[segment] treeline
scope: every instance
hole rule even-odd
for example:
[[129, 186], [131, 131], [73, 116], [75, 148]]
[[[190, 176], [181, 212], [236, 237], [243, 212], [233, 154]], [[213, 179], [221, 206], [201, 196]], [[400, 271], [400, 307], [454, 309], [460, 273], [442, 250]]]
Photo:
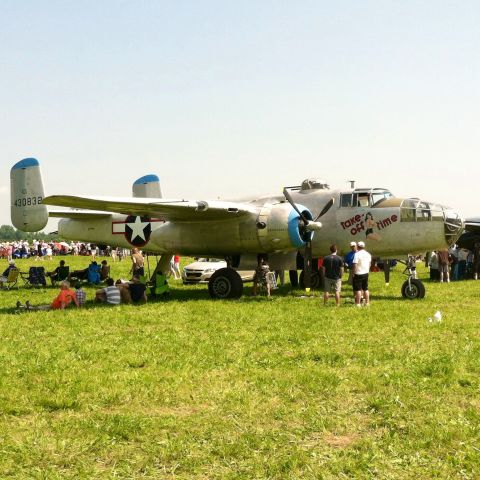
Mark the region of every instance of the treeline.
[[33, 239], [50, 241], [53, 240], [57, 240], [58, 236], [41, 232], [25, 232], [18, 230], [13, 227], [9, 225], [0, 225], [0, 241], [8, 241], [8, 242], [21, 240], [25, 240], [30, 243]]

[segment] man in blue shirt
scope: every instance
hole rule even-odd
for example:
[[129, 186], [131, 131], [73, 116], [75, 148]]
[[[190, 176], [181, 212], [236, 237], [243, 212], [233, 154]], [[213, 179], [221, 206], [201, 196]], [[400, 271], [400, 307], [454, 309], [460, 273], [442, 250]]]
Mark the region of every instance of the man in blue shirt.
[[344, 260], [346, 267], [348, 268], [349, 272], [348, 284], [352, 285], [353, 279], [353, 261], [355, 254], [357, 250], [357, 246], [356, 242], [352, 241], [351, 243], [350, 241], [350, 246], [351, 250], [345, 255]]

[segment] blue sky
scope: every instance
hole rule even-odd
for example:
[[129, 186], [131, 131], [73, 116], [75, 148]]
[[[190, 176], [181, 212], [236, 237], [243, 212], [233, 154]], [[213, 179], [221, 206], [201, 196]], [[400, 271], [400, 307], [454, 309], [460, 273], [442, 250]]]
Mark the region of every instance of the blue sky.
[[160, 175], [164, 196], [196, 199], [226, 197], [281, 191], [283, 186], [297, 184], [307, 177], [323, 177], [333, 186], [347, 186], [347, 180], [356, 178], [358, 186], [386, 186], [399, 196], [414, 196], [450, 205], [467, 216], [480, 214], [480, 207], [474, 199], [480, 147], [480, 54], [480, 3], [471, 1], [361, 1], [326, 2], [316, 1], [218, 1], [132, 2], [4, 1], [0, 3], [0, 159], [0, 224], [9, 223], [9, 169], [17, 160], [32, 156], [41, 162], [47, 192], [129, 196], [133, 180], [147, 173]]

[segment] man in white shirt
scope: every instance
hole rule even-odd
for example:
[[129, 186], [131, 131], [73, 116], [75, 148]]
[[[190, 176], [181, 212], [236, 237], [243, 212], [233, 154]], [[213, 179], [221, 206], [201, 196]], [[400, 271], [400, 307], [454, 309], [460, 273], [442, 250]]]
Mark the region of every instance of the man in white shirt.
[[361, 307], [361, 301], [363, 297], [365, 300], [365, 306], [369, 306], [368, 278], [371, 264], [371, 256], [365, 249], [365, 243], [361, 241], [357, 243], [357, 251], [352, 262], [354, 271], [353, 282], [353, 289], [355, 297], [355, 303], [356, 307]]

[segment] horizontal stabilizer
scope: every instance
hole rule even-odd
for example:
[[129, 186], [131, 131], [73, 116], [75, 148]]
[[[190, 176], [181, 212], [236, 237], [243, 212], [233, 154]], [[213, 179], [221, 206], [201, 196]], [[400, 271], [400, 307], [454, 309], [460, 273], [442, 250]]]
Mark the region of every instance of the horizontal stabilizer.
[[244, 215], [257, 214], [258, 210], [255, 206], [242, 203], [215, 201], [158, 200], [153, 202], [151, 198], [126, 198], [104, 197], [86, 197], [66, 195], [55, 195], [44, 198], [43, 204], [93, 210], [105, 212], [113, 212], [128, 215], [155, 217], [164, 220], [191, 221], [210, 220], [221, 220]]

